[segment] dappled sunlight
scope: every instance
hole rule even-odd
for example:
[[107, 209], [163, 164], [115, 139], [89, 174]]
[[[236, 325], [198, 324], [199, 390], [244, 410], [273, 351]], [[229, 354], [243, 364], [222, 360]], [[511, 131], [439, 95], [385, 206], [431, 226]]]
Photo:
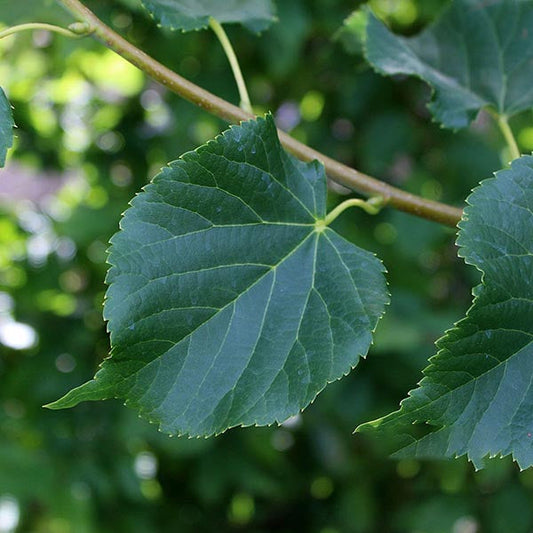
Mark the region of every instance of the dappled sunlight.
[[0, 533], [14, 533], [14, 532], [19, 524], [20, 518], [20, 508], [17, 500], [13, 497], [3, 495], [5, 496], [0, 496]]
[[0, 343], [9, 348], [16, 350], [26, 350], [36, 345], [38, 339], [36, 331], [32, 327], [27, 324], [4, 319], [0, 316]]

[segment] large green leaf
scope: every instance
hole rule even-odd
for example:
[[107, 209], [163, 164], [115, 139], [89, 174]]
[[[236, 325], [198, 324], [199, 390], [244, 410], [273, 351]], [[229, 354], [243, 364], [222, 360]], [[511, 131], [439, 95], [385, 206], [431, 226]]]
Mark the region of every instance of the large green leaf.
[[458, 239], [461, 254], [467, 263], [475, 265], [482, 273], [482, 283], [474, 291], [474, 303], [464, 318], [438, 342], [439, 352], [432, 358], [418, 389], [402, 402], [400, 410], [379, 420], [360, 426], [359, 430], [373, 432], [383, 442], [388, 442], [397, 457], [452, 457], [466, 454], [479, 467], [485, 457], [512, 454], [523, 469], [533, 464], [533, 156], [524, 156], [514, 162], [511, 169], [497, 173], [496, 178], [484, 181], [469, 197]]
[[210, 16], [222, 23], [240, 23], [255, 32], [264, 31], [275, 19], [273, 6], [271, 0], [141, 0], [147, 9], [161, 26], [184, 31], [199, 30], [208, 26]]
[[135, 198], [120, 224], [122, 229], [112, 239], [105, 314], [111, 334], [112, 353], [94, 379], [67, 394], [51, 407], [69, 407], [86, 400], [120, 397], [170, 434], [211, 435], [237, 425], [263, 425], [285, 420], [309, 404], [326, 384], [349, 372], [370, 347], [372, 333], [388, 299], [381, 261], [324, 226], [327, 177], [319, 162], [304, 164], [282, 151], [271, 116], [230, 128], [223, 135], [172, 163]]
[[510, 116], [533, 106], [533, 30], [533, 2], [529, 0], [456, 0], [435, 24], [415, 38], [405, 38], [394, 35], [374, 15], [370, 14], [367, 29], [366, 47], [367, 59], [381, 72], [387, 74], [408, 74], [420, 77], [434, 88], [434, 98], [429, 107], [437, 120], [450, 129], [466, 127], [475, 117], [481, 108], [490, 107], [502, 115]]
[[13, 140], [13, 130], [14, 124], [10, 105], [2, 89], [0, 87], [0, 167], [4, 165], [8, 149], [12, 146]]

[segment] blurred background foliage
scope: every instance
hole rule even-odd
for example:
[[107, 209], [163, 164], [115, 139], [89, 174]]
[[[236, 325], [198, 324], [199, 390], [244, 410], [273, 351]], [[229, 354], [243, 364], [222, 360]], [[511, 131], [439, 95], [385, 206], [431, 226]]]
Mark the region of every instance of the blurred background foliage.
[[[509, 460], [493, 460], [477, 474], [464, 458], [451, 462], [392, 461], [377, 457], [370, 445], [351, 432], [360, 423], [391, 411], [421, 377], [420, 371], [434, 352], [433, 342], [465, 312], [471, 301], [471, 289], [480, 276], [456, 257], [453, 230], [387, 209], [374, 218], [352, 209], [335, 222], [338, 232], [380, 255], [388, 268], [392, 303], [378, 330], [373, 350], [351, 375], [330, 385], [304, 413], [279, 427], [237, 429], [210, 440], [169, 439], [117, 402], [89, 403], [61, 413], [40, 408], [91, 377], [109, 348], [102, 311], [107, 243], [131, 197], [168, 161], [219, 133], [226, 125], [160, 87], [92, 39], [71, 40], [39, 31], [0, 40], [0, 81], [14, 107], [17, 143], [0, 175], [0, 532], [63, 533], [227, 532], [408, 533], [526, 533], [533, 530], [533, 471], [519, 472]], [[386, 79], [374, 73], [362, 58], [360, 43], [347, 40], [339, 28], [359, 3], [353, 0], [278, 0], [278, 23], [258, 37], [239, 27], [228, 27], [258, 112], [271, 110], [282, 128], [331, 156], [412, 192], [461, 206], [470, 189], [500, 167], [507, 155], [495, 127], [483, 113], [468, 130], [454, 134], [433, 124], [425, 107], [431, 92], [414, 79]], [[161, 33], [134, 0], [87, 1], [88, 6], [120, 33], [187, 78], [235, 103], [239, 99], [221, 47], [210, 32]], [[370, 0], [372, 7], [397, 31], [410, 36], [426, 26], [446, 3], [442, 0]], [[72, 19], [49, 0], [0, 1], [1, 25], [35, 21], [69, 24]], [[530, 111], [513, 121], [522, 150], [533, 150], [533, 130]], [[333, 206], [347, 192], [332, 183], [330, 201]]]

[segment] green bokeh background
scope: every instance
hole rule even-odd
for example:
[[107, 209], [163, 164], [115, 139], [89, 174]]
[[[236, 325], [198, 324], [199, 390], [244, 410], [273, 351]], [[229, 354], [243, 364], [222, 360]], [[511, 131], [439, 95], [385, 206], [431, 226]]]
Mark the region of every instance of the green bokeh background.
[[[330, 385], [300, 417], [281, 427], [237, 429], [210, 440], [168, 438], [117, 402], [83, 404], [73, 410], [54, 412], [40, 408], [91, 377], [110, 347], [100, 311], [105, 290], [105, 247], [130, 199], [166, 163], [224, 130], [225, 124], [161, 88], [92, 39], [72, 40], [36, 31], [0, 40], [0, 81], [14, 107], [17, 137], [6, 168], [0, 171], [0, 325], [15, 321], [31, 326], [39, 338], [32, 347], [20, 350], [0, 343], [0, 533], [14, 531], [5, 526], [18, 513], [18, 532], [44, 533], [247, 532], [373, 533], [527, 533], [533, 529], [533, 471], [520, 472], [509, 460], [493, 460], [479, 473], [464, 459], [446, 462], [392, 461], [378, 456], [366, 440], [351, 432], [360, 423], [390, 412], [417, 382], [438, 337], [467, 311], [479, 275], [456, 257], [453, 230], [388, 209], [374, 218], [356, 210], [344, 213], [334, 224], [339, 233], [379, 255], [387, 265], [392, 301], [368, 358], [349, 376]], [[453, 134], [432, 122], [425, 106], [431, 93], [420, 81], [402, 78], [393, 80], [376, 75], [361, 56], [359, 43], [336, 31], [360, 2], [340, 0], [278, 0], [278, 24], [258, 37], [239, 27], [228, 27], [258, 112], [271, 110], [293, 135], [341, 161], [417, 194], [459, 205], [478, 182], [500, 168], [507, 155], [498, 132], [484, 113], [468, 130]], [[226, 58], [210, 32], [174, 33], [159, 30], [134, 0], [92, 1], [86, 3], [117, 31], [190, 80], [235, 103], [239, 100]], [[439, 0], [373, 0], [369, 2], [398, 33], [414, 34], [434, 18], [446, 2]], [[4, 26], [32, 21], [68, 24], [72, 20], [56, 3], [45, 0], [0, 1], [0, 21]], [[512, 121], [523, 152], [533, 149], [530, 111]], [[335, 206], [346, 192], [332, 185], [330, 203]]]

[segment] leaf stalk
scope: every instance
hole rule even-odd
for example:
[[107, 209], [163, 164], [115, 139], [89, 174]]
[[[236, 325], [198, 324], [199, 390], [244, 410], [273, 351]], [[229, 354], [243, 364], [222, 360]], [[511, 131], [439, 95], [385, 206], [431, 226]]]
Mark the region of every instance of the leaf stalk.
[[518, 159], [520, 157], [520, 153], [517, 142], [511, 129], [508, 120], [508, 116], [494, 113], [495, 118], [508, 146], [511, 156], [512, 160]]
[[237, 57], [232, 45], [225, 31], [220, 23], [211, 16], [209, 20], [209, 25], [217, 37], [223, 48], [232, 70], [238, 89], [240, 97], [240, 107], [245, 111], [253, 115], [253, 110], [247, 89]]
[[345, 200], [328, 213], [323, 223], [328, 227], [342, 212], [351, 207], [358, 207], [362, 209], [370, 215], [375, 215], [379, 213], [386, 203], [382, 197], [373, 197], [366, 201], [358, 198], [353, 198]]
[[45, 23], [26, 23], [10, 27], [0, 32], [0, 39], [21, 32], [26, 31], [43, 30], [57, 33], [70, 38], [81, 38], [91, 33], [91, 27], [87, 24], [75, 23], [67, 28]]

